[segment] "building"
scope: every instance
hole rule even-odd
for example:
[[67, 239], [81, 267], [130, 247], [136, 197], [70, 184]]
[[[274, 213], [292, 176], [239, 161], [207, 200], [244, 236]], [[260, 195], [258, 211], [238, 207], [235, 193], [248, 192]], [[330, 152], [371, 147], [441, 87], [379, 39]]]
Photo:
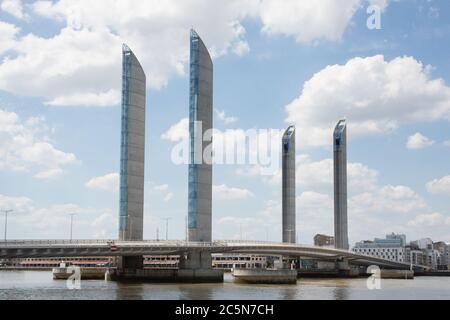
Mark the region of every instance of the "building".
[[188, 240], [193, 241], [211, 242], [212, 236], [212, 163], [204, 158], [204, 152], [212, 142], [212, 136], [207, 137], [205, 133], [210, 134], [213, 127], [213, 64], [209, 52], [198, 34], [193, 30], [191, 30], [190, 41], [190, 90], [189, 113], [190, 153], [188, 192]]
[[367, 240], [356, 243], [352, 250], [354, 252], [358, 254], [366, 255], [384, 259], [397, 262], [407, 262], [405, 245], [406, 243], [406, 235], [389, 234], [391, 235], [386, 235], [385, 239], [376, 238], [372, 241]]
[[320, 234], [318, 234], [314, 236], [314, 244], [315, 246], [324, 247], [334, 247], [335, 243], [334, 238], [335, 237], [326, 235]]
[[405, 262], [415, 265], [426, 265], [426, 255], [425, 257], [423, 250], [413, 249], [407, 252], [410, 253], [406, 255], [407, 260], [409, 260]]
[[114, 266], [116, 262], [114, 257], [68, 257], [64, 258], [60, 257], [54, 257], [50, 258], [21, 258], [11, 259], [8, 263], [8, 265], [18, 269], [50, 269], [54, 268], [59, 267], [61, 263], [65, 263], [71, 265], [78, 266], [84, 268], [103, 267], [107, 267]]
[[437, 267], [437, 269], [442, 270], [450, 270], [450, 245], [446, 243], [441, 241], [442, 242], [437, 242], [433, 243], [433, 248], [439, 252], [439, 257]]
[[334, 151], [334, 220], [335, 242], [335, 247], [338, 249], [342, 249], [349, 250], [348, 237], [347, 204], [347, 129], [346, 120], [340, 120], [336, 126], [333, 137]]
[[144, 256], [144, 268], [151, 269], [178, 269], [179, 263], [179, 256], [177, 255], [173, 255], [169, 256]]
[[124, 44], [123, 49], [122, 78], [122, 115], [120, 173], [120, 203], [119, 236], [119, 240], [143, 240], [143, 214], [144, 192], [145, 142], [145, 119], [146, 97], [146, 76], [138, 60], [129, 47]]
[[285, 132], [282, 138], [282, 224], [283, 228], [282, 235], [282, 241], [285, 243], [296, 243], [296, 171], [295, 136], [295, 126], [290, 126]]
[[411, 242], [411, 245], [422, 252], [422, 265], [428, 266], [432, 268], [433, 269], [438, 269], [438, 266], [441, 262], [441, 254], [434, 246], [432, 239], [428, 238], [423, 238], [418, 240]]
[[433, 250], [433, 243], [432, 239], [428, 238], [424, 238], [410, 242], [413, 244], [417, 246], [419, 250]]
[[406, 245], [406, 235], [402, 234], [398, 234], [392, 233], [387, 235], [386, 235], [385, 239], [379, 238], [375, 238], [374, 242], [382, 246], [390, 247], [394, 246], [399, 247], [405, 247]]
[[240, 254], [215, 254], [212, 258], [212, 264], [213, 268], [227, 270], [236, 269], [241, 268], [239, 269], [244, 269], [265, 268], [268, 263], [268, 257], [256, 255]]
[[[234, 268], [262, 268], [266, 267], [268, 260], [267, 256], [252, 255], [248, 254], [213, 254], [212, 257], [212, 267], [216, 269], [230, 270]], [[177, 269], [179, 266], [179, 256], [145, 256], [144, 263], [145, 268], [154, 269]]]

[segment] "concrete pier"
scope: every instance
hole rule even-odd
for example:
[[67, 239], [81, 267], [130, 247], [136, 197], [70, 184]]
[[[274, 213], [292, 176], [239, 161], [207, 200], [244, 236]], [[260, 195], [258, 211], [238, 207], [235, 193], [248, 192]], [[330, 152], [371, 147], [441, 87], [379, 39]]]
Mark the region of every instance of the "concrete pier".
[[236, 280], [248, 283], [261, 284], [296, 284], [297, 280], [297, 270], [283, 269], [234, 269], [232, 273]]
[[111, 272], [111, 279], [121, 281], [163, 282], [200, 283], [212, 283], [223, 282], [223, 270], [212, 269], [212, 262], [211, 253], [208, 251], [199, 249], [186, 252], [180, 256], [179, 267], [178, 269], [161, 269], [157, 270], [153, 269], [133, 268], [126, 268]]
[[380, 273], [381, 279], [414, 279], [414, 272], [409, 270], [380, 270]]
[[137, 281], [142, 282], [165, 283], [219, 283], [223, 282], [223, 270], [205, 269], [167, 269], [163, 270], [145, 269], [137, 269], [135, 270], [129, 270], [125, 272], [116, 272], [116, 270], [112, 270], [110, 277], [112, 281]]
[[[80, 268], [81, 280], [101, 280], [105, 279], [105, 274], [108, 272], [112, 272], [107, 268], [98, 268], [92, 267], [94, 268]], [[66, 280], [74, 274], [74, 270], [69, 267], [64, 267], [62, 268], [53, 268], [52, 270], [53, 280]]]

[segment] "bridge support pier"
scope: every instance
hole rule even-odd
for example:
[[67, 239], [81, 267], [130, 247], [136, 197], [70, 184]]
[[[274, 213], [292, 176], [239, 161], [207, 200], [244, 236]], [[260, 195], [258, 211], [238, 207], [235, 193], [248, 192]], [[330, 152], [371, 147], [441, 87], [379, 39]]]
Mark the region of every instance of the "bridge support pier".
[[223, 270], [216, 270], [212, 268], [212, 262], [211, 253], [207, 250], [191, 250], [180, 255], [179, 269], [144, 269], [142, 257], [123, 257], [119, 258], [117, 271], [111, 275], [111, 280], [128, 281], [157, 282], [174, 282], [197, 283], [212, 283], [223, 282]]
[[194, 251], [190, 251], [180, 256], [179, 268], [178, 273], [178, 277], [180, 281], [189, 282], [209, 282], [213, 283], [218, 282], [223, 282], [223, 270], [216, 270], [212, 268], [212, 261], [211, 252], [204, 250], [196, 250]]
[[117, 263], [118, 269], [121, 272], [131, 272], [138, 269], [143, 269], [143, 257], [141, 256], [125, 256], [121, 257], [118, 257]]
[[346, 277], [357, 277], [360, 275], [359, 270], [360, 269], [354, 268], [350, 266], [348, 258], [341, 257], [336, 260], [335, 264], [335, 268], [337, 269], [339, 276]]

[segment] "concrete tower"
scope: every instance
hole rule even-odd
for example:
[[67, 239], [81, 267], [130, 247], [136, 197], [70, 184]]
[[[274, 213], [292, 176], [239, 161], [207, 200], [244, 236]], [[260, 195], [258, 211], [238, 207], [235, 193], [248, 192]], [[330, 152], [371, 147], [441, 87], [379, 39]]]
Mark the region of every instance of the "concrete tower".
[[348, 238], [347, 206], [347, 141], [346, 120], [340, 120], [336, 126], [334, 133], [334, 218], [335, 240], [335, 247], [338, 249], [349, 249]]
[[121, 152], [120, 169], [120, 209], [119, 232], [119, 239], [124, 241], [143, 240], [143, 218], [144, 184], [145, 142], [145, 119], [146, 97], [146, 76], [138, 60], [129, 47], [123, 44], [122, 84]]
[[282, 139], [282, 241], [285, 243], [296, 243], [296, 194], [295, 187], [296, 182], [295, 173], [296, 169], [295, 156], [296, 158], [295, 149], [295, 126], [290, 126], [285, 132]]
[[204, 132], [210, 132], [213, 126], [213, 64], [209, 52], [198, 34], [193, 30], [191, 30], [190, 39], [190, 90], [189, 113], [190, 151], [189, 177], [188, 194], [188, 237], [189, 241], [211, 242], [212, 236], [212, 164], [204, 156], [212, 142], [212, 136], [206, 137]]

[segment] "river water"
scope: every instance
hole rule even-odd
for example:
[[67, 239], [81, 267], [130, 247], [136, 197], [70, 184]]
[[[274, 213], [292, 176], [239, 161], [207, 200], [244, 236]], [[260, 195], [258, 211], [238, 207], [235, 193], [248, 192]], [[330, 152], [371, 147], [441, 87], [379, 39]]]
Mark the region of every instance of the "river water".
[[411, 299], [415, 300], [432, 299], [441, 299], [450, 300], [450, 277], [417, 277], [413, 280], [381, 280], [381, 290], [371, 290], [367, 289], [366, 279], [300, 279], [296, 285], [254, 285], [234, 283], [233, 278], [230, 274], [225, 274], [224, 284], [124, 284], [99, 280], [81, 281], [81, 290], [69, 290], [66, 285], [66, 281], [53, 280], [51, 272], [35, 271], [0, 271], [0, 300], [13, 299], [83, 299], [108, 300], [115, 299], [178, 300], [182, 299], [193, 300], [244, 300], [248, 299], [257, 300], [304, 300], [317, 299], [322, 300], [383, 299]]

